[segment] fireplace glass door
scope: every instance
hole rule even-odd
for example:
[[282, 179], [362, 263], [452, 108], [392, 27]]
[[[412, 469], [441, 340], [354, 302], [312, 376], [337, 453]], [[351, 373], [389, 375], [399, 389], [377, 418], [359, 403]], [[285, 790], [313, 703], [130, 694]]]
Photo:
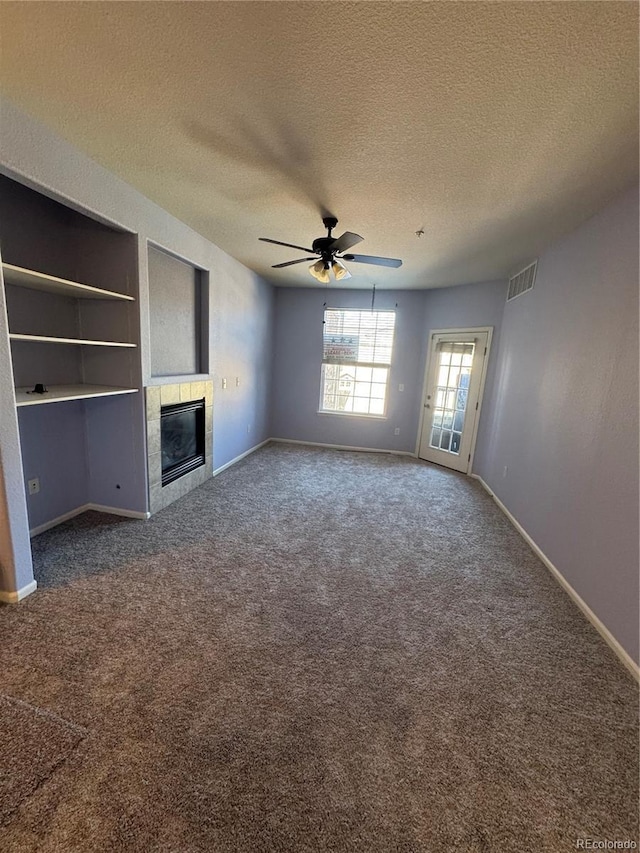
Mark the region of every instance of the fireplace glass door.
[[204, 464], [205, 460], [205, 400], [201, 400], [161, 407], [161, 436], [162, 482], [163, 486]]

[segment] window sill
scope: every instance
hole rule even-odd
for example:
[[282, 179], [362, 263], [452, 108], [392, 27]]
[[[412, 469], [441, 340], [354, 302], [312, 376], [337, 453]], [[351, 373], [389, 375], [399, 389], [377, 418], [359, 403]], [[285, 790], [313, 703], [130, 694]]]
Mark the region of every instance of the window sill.
[[318, 410], [317, 415], [324, 415], [353, 418], [362, 418], [378, 420], [386, 420], [388, 416], [384, 415], [368, 414], [364, 413], [346, 412], [322, 410]]

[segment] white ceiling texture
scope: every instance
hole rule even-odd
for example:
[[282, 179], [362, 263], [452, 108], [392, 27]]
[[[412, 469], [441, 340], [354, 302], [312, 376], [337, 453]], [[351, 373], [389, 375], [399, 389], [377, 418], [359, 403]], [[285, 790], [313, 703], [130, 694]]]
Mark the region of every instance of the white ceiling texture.
[[338, 2], [1, 2], [2, 74], [4, 95], [239, 260], [277, 285], [316, 286], [306, 263], [275, 271], [270, 265], [304, 256], [300, 251], [257, 241], [261, 235], [305, 247], [324, 233], [320, 212], [331, 212], [340, 220], [334, 236], [347, 229], [365, 237], [354, 251], [403, 259], [399, 270], [347, 263], [354, 277], [340, 287], [425, 288], [503, 278], [561, 234], [587, 218], [638, 176], [638, 4], [634, 2]]

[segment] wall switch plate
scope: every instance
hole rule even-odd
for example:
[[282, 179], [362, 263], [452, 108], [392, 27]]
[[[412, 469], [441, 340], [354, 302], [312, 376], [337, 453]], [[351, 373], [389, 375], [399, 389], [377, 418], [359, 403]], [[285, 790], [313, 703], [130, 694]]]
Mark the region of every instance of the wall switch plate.
[[222, 378], [221, 383], [222, 389], [226, 389], [227, 387], [227, 380], [226, 378]]
[[36, 494], [40, 492], [40, 482], [38, 477], [28, 480], [28, 491], [30, 495]]
[[507, 478], [508, 466], [505, 465], [503, 469], [503, 475], [502, 473], [503, 478]]
[[399, 384], [398, 389], [400, 392], [404, 392], [404, 388], [405, 388], [404, 384]]
[[394, 435], [399, 435], [400, 433], [400, 429], [396, 427], [394, 430]]
[[240, 377], [236, 377], [235, 383], [236, 387], [239, 387], [240, 385]]

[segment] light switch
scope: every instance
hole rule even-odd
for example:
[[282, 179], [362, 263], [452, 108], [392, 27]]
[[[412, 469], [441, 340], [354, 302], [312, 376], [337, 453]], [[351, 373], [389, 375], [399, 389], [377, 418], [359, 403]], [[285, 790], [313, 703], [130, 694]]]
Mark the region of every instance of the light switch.
[[403, 392], [405, 387], [404, 384], [399, 384], [398, 388], [400, 392]]
[[227, 379], [223, 377], [221, 382], [222, 384], [222, 389], [226, 389], [227, 387]]

